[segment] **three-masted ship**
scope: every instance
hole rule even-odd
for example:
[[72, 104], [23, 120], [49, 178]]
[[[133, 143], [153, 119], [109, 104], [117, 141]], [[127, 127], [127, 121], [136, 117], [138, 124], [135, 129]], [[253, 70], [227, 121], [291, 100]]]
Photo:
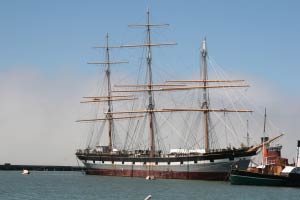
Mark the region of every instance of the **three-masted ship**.
[[[109, 46], [108, 35], [106, 46], [100, 47], [106, 50], [106, 62], [94, 62], [90, 64], [105, 65], [106, 87], [107, 93], [103, 96], [86, 97], [86, 102], [97, 103], [106, 103], [107, 110], [103, 113], [104, 117], [92, 119], [77, 120], [83, 122], [91, 122], [96, 123], [105, 121], [108, 126], [104, 134], [108, 137], [108, 145], [89, 147], [85, 149], [78, 150], [76, 153], [77, 158], [85, 165], [85, 174], [112, 176], [141, 177], [151, 177], [169, 179], [191, 179], [214, 180], [225, 180], [233, 165], [238, 165], [240, 169], [246, 169], [252, 156], [256, 155], [258, 148], [245, 146], [234, 148], [215, 149], [210, 146], [210, 113], [215, 112], [228, 113], [226, 112], [235, 113], [241, 112], [246, 113], [253, 111], [247, 110], [219, 109], [211, 108], [208, 95], [208, 90], [212, 88], [225, 88], [248, 87], [248, 85], [243, 84], [243, 80], [208, 80], [206, 39], [203, 40], [201, 53], [202, 61], [202, 76], [197, 80], [172, 80], [162, 84], [157, 84], [153, 82], [152, 61], [152, 48], [159, 46], [173, 45], [177, 43], [168, 43], [160, 44], [152, 43], [151, 31], [153, 27], [168, 26], [168, 24], [154, 24], [150, 23], [150, 15], [148, 10], [146, 24], [137, 24], [129, 26], [145, 27], [147, 35], [145, 44], [128, 45], [120, 46], [121, 48], [130, 47], [142, 47], [146, 48], [146, 61], [147, 69], [146, 75], [147, 79], [145, 84], [128, 85], [122, 85], [122, 87], [135, 88], [127, 90], [112, 90], [111, 77], [111, 65], [125, 63], [123, 62], [114, 62], [110, 60], [110, 50], [117, 46]], [[200, 149], [171, 149], [169, 153], [162, 151], [157, 144], [155, 117], [156, 113], [174, 113], [177, 112], [197, 112], [203, 114], [203, 128], [204, 148]], [[140, 118], [145, 118], [147, 122], [148, 142], [148, 147], [136, 149], [117, 149], [114, 145], [114, 126], [117, 124], [116, 120], [135, 120]], [[156, 108], [155, 101], [155, 92], [185, 91], [186, 90], [202, 90], [202, 101], [201, 106], [197, 107], [175, 108]], [[146, 97], [146, 107], [138, 110], [118, 111], [113, 110], [113, 101], [127, 101], [136, 100], [136, 97], [131, 93], [143, 93]], [[199, 132], [201, 132], [202, 127], [199, 127]], [[190, 83], [197, 83], [191, 86]], [[219, 85], [212, 85], [217, 82]]]

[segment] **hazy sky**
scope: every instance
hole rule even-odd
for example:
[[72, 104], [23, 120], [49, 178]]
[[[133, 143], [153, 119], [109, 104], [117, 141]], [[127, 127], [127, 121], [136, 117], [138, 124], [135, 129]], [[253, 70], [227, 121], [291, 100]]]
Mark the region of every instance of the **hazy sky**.
[[[143, 30], [136, 28], [131, 29], [126, 26], [132, 23], [144, 23], [146, 10], [150, 8], [154, 23], [171, 23], [169, 28], [156, 30], [153, 40], [160, 42], [178, 42], [177, 46], [163, 50], [163, 54], [157, 54], [154, 60], [154, 64], [166, 66], [165, 71], [171, 69], [174, 77], [187, 79], [199, 67], [199, 50], [203, 36], [207, 36], [209, 55], [220, 65], [230, 73], [238, 74], [240, 78], [247, 78], [252, 87], [252, 92], [257, 98], [258, 108], [268, 107], [269, 117], [278, 128], [288, 134], [281, 140], [284, 145], [284, 155], [293, 158], [296, 153], [296, 140], [300, 140], [300, 77], [300, 37], [300, 2], [296, 0], [281, 1], [267, 0], [244, 1], [238, 0], [225, 1], [221, 0], [205, 1], [196, 0], [184, 1], [174, 0], [154, 1], [136, 0], [125, 1], [109, 0], [89, 0], [85, 1], [63, 0], [1, 0], [0, 6], [0, 164], [7, 162], [18, 164], [76, 164], [74, 153], [76, 149], [84, 146], [86, 139], [85, 128], [73, 122], [80, 117], [81, 112], [80, 97], [91, 93], [98, 71], [93, 67], [86, 65], [87, 61], [102, 60], [99, 54], [91, 47], [103, 44], [106, 32], [110, 33], [113, 44], [140, 43], [143, 39]], [[134, 60], [125, 52], [118, 51], [115, 56], [121, 60]], [[127, 69], [132, 70], [132, 66], [118, 67], [120, 74]]]

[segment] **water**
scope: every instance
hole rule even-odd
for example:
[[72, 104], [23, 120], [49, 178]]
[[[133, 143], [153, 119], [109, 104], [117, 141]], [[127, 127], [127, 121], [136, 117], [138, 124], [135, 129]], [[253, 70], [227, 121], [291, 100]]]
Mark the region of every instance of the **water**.
[[98, 200], [112, 200], [116, 199], [129, 200], [142, 200], [151, 193], [153, 200], [161, 200], [165, 199], [176, 200], [190, 199], [213, 200], [251, 200], [255, 199], [262, 200], [262, 199], [269, 200], [300, 200], [300, 188], [268, 187], [242, 186], [233, 186], [226, 182], [220, 182], [180, 180], [154, 180], [150, 181], [140, 178], [106, 177], [102, 176], [86, 176], [79, 172], [37, 172], [33, 171], [30, 175], [21, 175], [20, 172], [12, 171], [0, 171], [0, 199], [7, 200]]

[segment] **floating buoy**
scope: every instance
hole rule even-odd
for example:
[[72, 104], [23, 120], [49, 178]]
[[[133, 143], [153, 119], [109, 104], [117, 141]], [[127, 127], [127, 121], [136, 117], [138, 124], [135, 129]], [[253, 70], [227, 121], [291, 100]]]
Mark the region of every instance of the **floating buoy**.
[[153, 176], [148, 176], [147, 175], [146, 180], [154, 180], [156, 178]]
[[153, 196], [149, 195], [143, 200], [148, 200], [152, 198], [152, 197]]
[[23, 175], [29, 175], [30, 174], [29, 170], [24, 169], [22, 172]]

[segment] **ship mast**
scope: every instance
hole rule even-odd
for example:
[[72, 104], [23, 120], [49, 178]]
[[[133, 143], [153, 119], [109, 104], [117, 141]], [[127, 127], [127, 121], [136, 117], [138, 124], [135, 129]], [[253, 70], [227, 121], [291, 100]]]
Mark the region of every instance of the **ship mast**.
[[218, 109], [211, 109], [209, 103], [209, 98], [208, 89], [217, 88], [224, 88], [245, 87], [249, 87], [249, 85], [214, 85], [208, 85], [208, 83], [225, 83], [238, 82], [242, 82], [245, 80], [208, 80], [207, 74], [207, 50], [206, 39], [204, 36], [204, 39], [202, 43], [202, 49], [201, 53], [202, 61], [202, 80], [170, 80], [166, 82], [185, 83], [203, 83], [203, 85], [201, 86], [186, 86], [175, 88], [163, 89], [166, 90], [179, 90], [198, 89], [202, 89], [203, 93], [203, 95], [202, 104], [200, 109], [192, 109], [188, 108], [174, 109], [168, 109], [170, 112], [170, 110], [175, 111], [198, 111], [203, 112], [204, 117], [203, 117], [204, 139], [204, 144], [205, 152], [209, 152], [210, 148], [209, 122], [210, 116], [209, 117], [210, 112], [253, 112], [250, 110], [240, 110]]
[[151, 49], [151, 45], [150, 47], [151, 41], [150, 21], [150, 14], [148, 9], [147, 14], [147, 44], [149, 44], [147, 47], [147, 82], [149, 91], [148, 92], [149, 99], [148, 103], [149, 117], [150, 139], [150, 157], [154, 157], [155, 151], [154, 131], [154, 129], [153, 124], [154, 124], [153, 120], [153, 116], [154, 102], [152, 88], [153, 81], [152, 78], [152, 68], [151, 63], [152, 65]]
[[107, 32], [106, 37], [106, 45], [104, 46], [99, 46], [94, 48], [100, 48], [105, 49], [106, 54], [105, 58], [106, 56], [105, 62], [89, 62], [88, 64], [106, 65], [105, 73], [105, 75], [107, 82], [107, 91], [106, 96], [104, 96], [82, 97], [90, 100], [80, 102], [83, 103], [94, 103], [107, 102], [107, 106], [108, 106], [107, 112], [105, 112], [105, 118], [88, 119], [78, 120], [76, 121], [79, 122], [89, 122], [104, 121], [108, 121], [108, 148], [110, 153], [113, 149], [113, 142], [112, 140], [114, 128], [114, 119], [119, 119], [134, 118], [139, 117], [141, 116], [136, 116], [114, 117], [112, 111], [113, 113], [113, 106], [112, 102], [115, 101], [120, 101], [135, 100], [134, 96], [113, 96], [112, 94], [111, 83], [111, 65], [114, 64], [124, 64], [129, 62], [111, 62], [110, 59], [110, 49], [113, 48], [122, 48], [119, 46], [109, 46], [109, 35]]
[[[146, 83], [147, 89], [145, 90], [139, 90], [129, 91], [132, 92], [143, 92], [143, 91], [147, 92], [148, 96], [148, 104], [146, 112], [149, 116], [149, 127], [150, 147], [150, 157], [155, 157], [155, 139], [154, 134], [155, 136], [154, 129], [154, 115], [155, 109], [154, 111], [155, 105], [153, 91], [154, 91], [153, 86], [154, 86], [153, 82], [152, 73], [152, 54], [151, 54], [153, 45], [154, 46], [159, 46], [174, 45], [177, 43], [173, 43], [155, 44], [151, 43], [151, 27], [168, 26], [170, 25], [168, 24], [151, 24], [150, 21], [150, 12], [148, 9], [147, 14], [147, 23], [145, 24], [132, 24], [128, 26], [142, 26], [146, 27], [147, 33], [147, 40], [146, 44], [122, 45], [124, 46], [121, 47], [146, 47], [147, 49], [147, 58], [146, 56], [147, 64], [147, 85]], [[113, 91], [116, 92], [125, 92], [123, 91]], [[139, 86], [141, 85], [136, 85]]]
[[106, 62], [107, 62], [106, 66], [106, 70], [105, 72], [107, 80], [107, 94], [108, 114], [107, 112], [106, 117], [108, 120], [109, 124], [108, 129], [109, 145], [109, 150], [111, 153], [112, 149], [112, 140], [113, 122], [113, 114], [111, 113], [113, 110], [111, 98], [111, 81], [110, 72], [111, 74], [110, 67], [110, 62], [109, 45], [109, 36], [107, 32], [106, 39]]
[[206, 44], [206, 39], [205, 37], [202, 43], [202, 57], [203, 75], [203, 86], [204, 84], [203, 91], [203, 98], [202, 109], [206, 109], [206, 111], [204, 111], [204, 128], [205, 152], [208, 152], [210, 148], [209, 141], [209, 126], [208, 122], [209, 118], [209, 106], [207, 90], [207, 81], [206, 83], [207, 77], [207, 63], [206, 59], [207, 55]]

